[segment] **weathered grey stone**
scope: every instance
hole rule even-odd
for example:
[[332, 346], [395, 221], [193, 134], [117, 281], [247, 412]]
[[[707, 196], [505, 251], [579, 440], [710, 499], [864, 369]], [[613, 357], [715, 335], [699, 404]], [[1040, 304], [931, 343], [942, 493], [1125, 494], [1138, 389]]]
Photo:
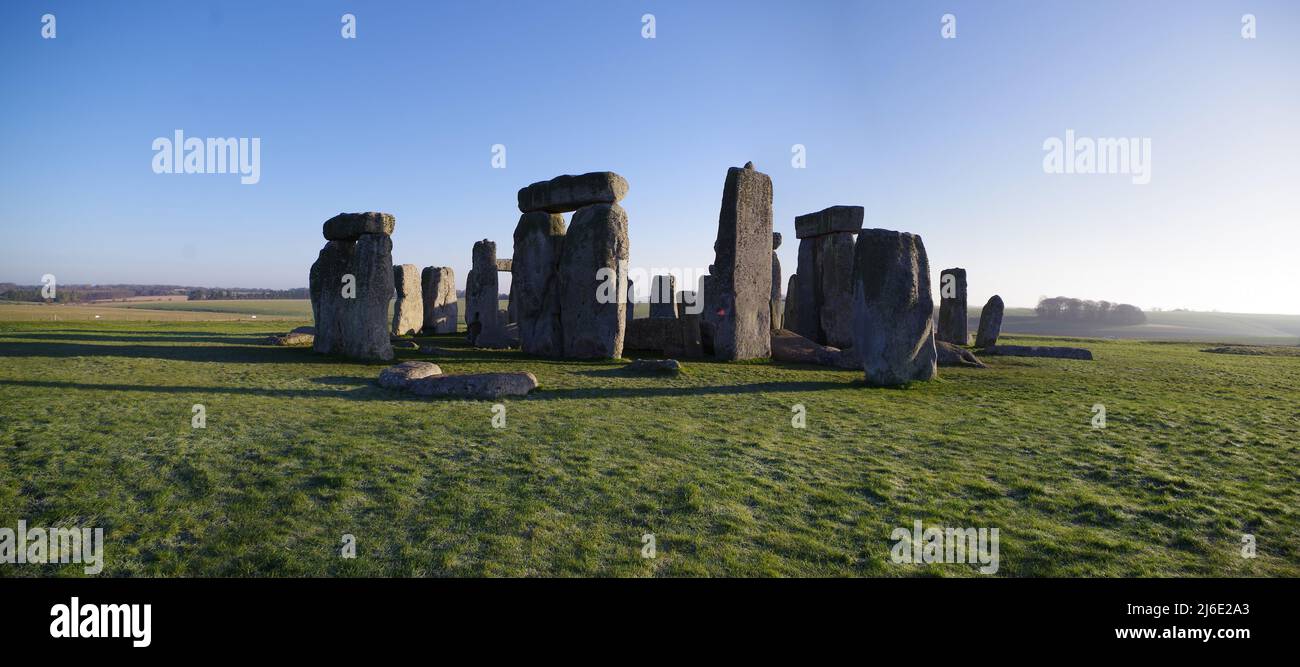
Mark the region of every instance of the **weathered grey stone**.
[[396, 389], [405, 389], [412, 381], [427, 377], [441, 375], [442, 371], [438, 365], [430, 362], [420, 361], [406, 361], [382, 370], [378, 378], [378, 383], [381, 387]]
[[325, 222], [323, 226], [324, 237], [329, 240], [355, 241], [363, 234], [376, 234], [391, 235], [395, 227], [395, 218], [391, 214], [376, 212], [367, 212], [363, 213], [341, 213]]
[[777, 361], [792, 363], [814, 364], [851, 370], [861, 370], [861, 363], [851, 350], [842, 350], [829, 346], [824, 346], [788, 330], [781, 329], [771, 331], [772, 358]]
[[491, 373], [432, 376], [411, 381], [407, 386], [408, 390], [415, 395], [434, 397], [443, 397], [490, 400], [506, 397], [518, 397], [526, 395], [538, 386], [537, 378], [530, 372], [500, 372]]
[[1082, 360], [1093, 360], [1093, 354], [1088, 350], [1083, 348], [1065, 347], [1038, 346], [1000, 345], [993, 345], [980, 350], [981, 354], [1005, 356], [1040, 357]]
[[703, 358], [703, 350], [700, 335], [700, 316], [687, 314], [677, 318], [642, 318], [631, 321], [625, 337], [624, 349], [660, 352], [666, 356], [685, 358]]
[[856, 353], [862, 361], [866, 383], [877, 386], [899, 385], [914, 381], [932, 379], [936, 373], [936, 349], [934, 344], [933, 305], [930, 284], [928, 260], [920, 235], [881, 229], [863, 229], [858, 236], [854, 253], [852, 314]]
[[712, 343], [715, 357], [723, 361], [770, 357], [771, 246], [772, 240], [772, 184], [769, 176], [755, 170], [750, 164], [745, 168], [729, 168], [725, 184], [720, 212], [713, 270], [707, 283], [706, 308], [715, 308]]
[[517, 323], [501, 324], [493, 328], [484, 329], [478, 336], [473, 346], [480, 348], [501, 350], [518, 348], [520, 344], [519, 328]]
[[574, 211], [586, 206], [603, 203], [616, 204], [626, 195], [629, 185], [623, 177], [613, 172], [592, 172], [579, 175], [563, 175], [550, 180], [537, 182], [518, 190], [518, 207], [521, 212], [544, 211], [550, 213], [560, 213]]
[[651, 282], [650, 306], [650, 318], [676, 318], [678, 314], [676, 284], [675, 275], [655, 275]]
[[677, 292], [676, 301], [678, 308], [679, 317], [689, 314], [694, 315], [702, 314], [703, 306], [702, 302], [698, 300], [698, 292], [694, 290], [682, 290]]
[[458, 319], [458, 303], [455, 284], [454, 271], [451, 267], [425, 267], [422, 272], [421, 279], [423, 312], [422, 331], [427, 334], [455, 333]]
[[860, 206], [832, 206], [817, 212], [799, 216], [795, 218], [796, 238], [803, 239], [840, 232], [855, 234], [862, 228], [864, 219], [864, 208]]
[[472, 252], [472, 267], [467, 277], [466, 295], [466, 306], [467, 340], [473, 345], [482, 331], [495, 328], [499, 325], [499, 306], [498, 301], [499, 287], [496, 263], [496, 242], [485, 239], [475, 243]]
[[786, 290], [784, 297], [784, 304], [782, 320], [782, 329], [789, 330], [794, 333], [792, 330], [795, 323], [799, 320], [798, 307], [799, 282], [797, 272], [789, 277]]
[[395, 289], [397, 296], [393, 311], [391, 334], [395, 336], [416, 335], [423, 326], [423, 303], [420, 280], [420, 268], [413, 264], [404, 264], [393, 267]]
[[965, 268], [950, 268], [942, 271], [940, 275], [940, 308], [935, 340], [966, 346], [969, 340], [967, 313], [967, 280]]
[[626, 282], [625, 317], [625, 330], [635, 318], [634, 301], [634, 281], [627, 277]]
[[784, 311], [781, 297], [782, 277], [782, 271], [779, 258], [775, 250], [781, 245], [781, 234], [773, 232], [771, 295], [769, 303], [770, 311], [770, 326], [773, 331], [783, 328]]
[[616, 204], [595, 204], [578, 210], [573, 216], [566, 236], [559, 268], [561, 328], [563, 332], [563, 353], [565, 358], [618, 358], [622, 353], [626, 321], [626, 277], [619, 273], [629, 255], [626, 212]]
[[987, 302], [981, 312], [980, 318], [975, 341], [975, 346], [979, 348], [987, 348], [995, 345], [999, 336], [1004, 312], [1004, 303], [999, 295], [994, 295]]
[[318, 260], [311, 265], [309, 272], [309, 295], [312, 312], [313, 326], [319, 322], [319, 301], [321, 289], [323, 288], [322, 269], [320, 258], [326, 254], [324, 248], [318, 255]]
[[681, 370], [681, 365], [676, 359], [636, 359], [625, 366], [624, 370], [633, 373], [651, 373], [675, 375], [679, 374]]
[[969, 350], [949, 342], [936, 340], [937, 366], [962, 366], [980, 368], [987, 368]]
[[502, 272], [512, 272], [513, 268], [513, 258], [506, 258], [504, 259], [496, 259], [495, 262], [497, 271]]
[[521, 350], [528, 354], [549, 357], [563, 356], [563, 338], [560, 306], [559, 266], [565, 241], [566, 227], [563, 215], [539, 212], [521, 214], [513, 235], [514, 255], [512, 266], [512, 294], [516, 312]]
[[308, 346], [313, 345], [315, 336], [309, 333], [290, 332], [289, 334], [269, 336], [266, 340], [266, 344], [281, 346]]
[[842, 348], [853, 346], [853, 335], [851, 315], [852, 305], [854, 246], [854, 236], [847, 232], [836, 232], [801, 240], [799, 250], [797, 309], [796, 320], [784, 322], [785, 327], [816, 342]]
[[[357, 241], [329, 241], [321, 252], [313, 271], [318, 277], [317, 333], [313, 345], [315, 351], [366, 360], [390, 360], [393, 355], [389, 337], [388, 307], [394, 290], [391, 253], [392, 241], [387, 234], [362, 234]], [[351, 276], [352, 280], [345, 283], [345, 276]], [[344, 294], [347, 288], [350, 298]]]

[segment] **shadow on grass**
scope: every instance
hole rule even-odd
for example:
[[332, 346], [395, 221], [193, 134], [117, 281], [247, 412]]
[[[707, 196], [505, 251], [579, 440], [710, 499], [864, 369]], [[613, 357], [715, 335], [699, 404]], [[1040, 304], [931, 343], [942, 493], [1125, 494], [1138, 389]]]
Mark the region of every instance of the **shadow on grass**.
[[222, 334], [214, 332], [170, 332], [165, 335], [156, 333], [115, 331], [111, 333], [95, 332], [23, 333], [12, 333], [0, 334], [0, 339], [23, 339], [5, 341], [12, 344], [22, 344], [27, 340], [79, 342], [77, 341], [113, 343], [118, 342], [132, 343], [155, 342], [195, 343], [212, 343], [234, 345], [262, 344], [266, 337], [281, 334], [285, 332], [270, 331], [261, 334], [254, 332], [246, 332], [238, 334]]
[[[388, 365], [388, 362], [365, 362], [315, 354], [310, 347], [262, 345], [260, 339], [249, 339], [250, 346], [222, 345], [120, 345], [43, 342], [0, 342], [0, 358], [46, 357], [53, 358], [86, 357], [114, 357], [203, 362], [242, 363], [329, 363], [349, 362], [364, 365]], [[228, 338], [225, 343], [236, 343]]]
[[[362, 401], [438, 402], [445, 400], [462, 400], [454, 397], [444, 398], [421, 397], [396, 390], [380, 388], [369, 378], [355, 378], [344, 376], [331, 376], [316, 379], [319, 383], [345, 386], [360, 383], [366, 384], [349, 391], [314, 389], [281, 389], [248, 387], [170, 386], [137, 385], [108, 383], [102, 384], [29, 380], [0, 380], [0, 386], [10, 386], [68, 390], [139, 392], [175, 394], [183, 393], [248, 395], [273, 397], [322, 398], [339, 398]], [[520, 400], [576, 400], [747, 394], [773, 392], [797, 392], [866, 387], [860, 383], [821, 382], [766, 382], [742, 385], [679, 387], [603, 387], [539, 390]]]

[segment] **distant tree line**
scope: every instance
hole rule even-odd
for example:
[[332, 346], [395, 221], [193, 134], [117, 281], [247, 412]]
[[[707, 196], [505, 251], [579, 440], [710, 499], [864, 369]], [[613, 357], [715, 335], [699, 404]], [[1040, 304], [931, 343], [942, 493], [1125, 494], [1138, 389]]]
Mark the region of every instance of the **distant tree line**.
[[282, 290], [257, 289], [197, 288], [192, 289], [187, 292], [188, 300], [194, 301], [203, 300], [245, 300], [268, 299], [310, 299], [308, 287]]
[[1139, 307], [1129, 304], [1114, 304], [1108, 301], [1097, 301], [1058, 296], [1041, 298], [1034, 310], [1039, 318], [1049, 320], [1102, 322], [1110, 324], [1127, 325], [1143, 324], [1148, 320], [1145, 314]]

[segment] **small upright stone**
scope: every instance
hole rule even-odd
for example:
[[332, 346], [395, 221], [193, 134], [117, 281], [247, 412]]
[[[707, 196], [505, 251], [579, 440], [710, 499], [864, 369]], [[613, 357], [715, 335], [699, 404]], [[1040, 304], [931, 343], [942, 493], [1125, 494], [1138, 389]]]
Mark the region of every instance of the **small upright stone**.
[[421, 278], [423, 309], [423, 333], [432, 334], [455, 333], [458, 319], [458, 306], [454, 274], [452, 267], [425, 267], [422, 273]]
[[772, 250], [772, 276], [770, 306], [771, 320], [770, 325], [772, 330], [778, 330], [783, 328], [783, 309], [781, 299], [782, 273], [780, 261], [776, 251], [781, 245], [782, 235], [775, 231], [772, 235], [773, 239]]
[[918, 235], [882, 229], [864, 229], [859, 233], [855, 248], [853, 270], [853, 326], [856, 354], [861, 361], [867, 383], [876, 386], [892, 386], [935, 377], [937, 354], [934, 340], [933, 303], [930, 286], [928, 260], [922, 240]]
[[550, 213], [561, 213], [575, 211], [583, 207], [595, 204], [617, 204], [626, 194], [629, 185], [623, 177], [613, 172], [591, 172], [580, 175], [565, 175], [532, 184], [518, 191], [518, 208], [522, 212], [544, 211]]
[[772, 184], [769, 176], [755, 170], [750, 162], [743, 168], [729, 168], [720, 209], [713, 270], [706, 284], [706, 309], [716, 309], [712, 317], [712, 346], [718, 360], [737, 360], [770, 357], [771, 248], [772, 240]]
[[498, 328], [499, 306], [498, 301], [499, 287], [496, 262], [496, 244], [492, 241], [485, 239], [474, 243], [472, 258], [472, 267], [467, 277], [466, 296], [467, 309], [465, 317], [467, 325], [467, 339], [471, 344], [475, 343], [479, 334], [485, 330]]
[[679, 315], [676, 299], [676, 287], [675, 276], [670, 275], [656, 275], [651, 282], [650, 309], [650, 318], [675, 318]]
[[942, 271], [940, 275], [940, 309], [936, 336], [938, 340], [963, 346], [969, 343], [967, 313], [967, 280], [965, 268], [950, 268]]
[[564, 335], [562, 356], [573, 359], [618, 358], [622, 352], [626, 323], [626, 277], [619, 274], [629, 255], [626, 212], [617, 204], [603, 203], [584, 207], [574, 214], [566, 235], [559, 269], [561, 328]]
[[995, 346], [999, 335], [1004, 312], [1004, 303], [999, 295], [994, 295], [988, 301], [982, 310], [975, 340], [975, 348], [987, 348]]
[[419, 267], [413, 264], [404, 264], [393, 267], [394, 281], [397, 297], [393, 310], [391, 334], [395, 336], [416, 335], [423, 327], [423, 301], [421, 293], [421, 279]]

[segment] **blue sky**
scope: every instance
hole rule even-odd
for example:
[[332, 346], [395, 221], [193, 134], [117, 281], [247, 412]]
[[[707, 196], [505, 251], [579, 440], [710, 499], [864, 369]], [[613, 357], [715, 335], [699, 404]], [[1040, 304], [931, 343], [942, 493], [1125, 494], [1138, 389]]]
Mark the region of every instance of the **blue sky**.
[[[632, 265], [701, 269], [710, 263], [725, 169], [751, 160], [774, 181], [774, 226], [787, 237], [779, 253], [787, 276], [797, 267], [793, 217], [838, 203], [863, 205], [868, 225], [917, 232], [926, 240], [933, 274], [948, 266], [967, 267], [973, 305], [998, 292], [1013, 307], [1058, 294], [1156, 307], [1300, 314], [1300, 165], [1300, 4], [1285, 2], [699, 2], [554, 0], [546, 2], [7, 2], [0, 6], [0, 89], [6, 102], [0, 132], [0, 280], [34, 285], [48, 272], [64, 283], [121, 282], [263, 287], [303, 286], [321, 244], [320, 224], [339, 211], [381, 210], [395, 214], [394, 262], [453, 266], [462, 287], [474, 240], [490, 237], [508, 257], [518, 187], [560, 174], [612, 169], [627, 177]], [[261, 138], [261, 182], [243, 186], [235, 174], [153, 174], [151, 142], [178, 129], [188, 136]], [[1126, 174], [1045, 174], [1043, 142], [1071, 129], [1079, 136], [1150, 138], [1151, 183], [1136, 186]], [[357, 40], [342, 40], [340, 16], [357, 16]], [[56, 15], [57, 39], [41, 39], [41, 15]], [[1257, 38], [1241, 38], [1241, 16], [1256, 16]], [[507, 168], [492, 169], [492, 145], [506, 146]], [[944, 13], [956, 16], [957, 38], [940, 36]], [[791, 166], [792, 145], [806, 146], [807, 168]], [[641, 38], [644, 13], [655, 14], [655, 39]]]

